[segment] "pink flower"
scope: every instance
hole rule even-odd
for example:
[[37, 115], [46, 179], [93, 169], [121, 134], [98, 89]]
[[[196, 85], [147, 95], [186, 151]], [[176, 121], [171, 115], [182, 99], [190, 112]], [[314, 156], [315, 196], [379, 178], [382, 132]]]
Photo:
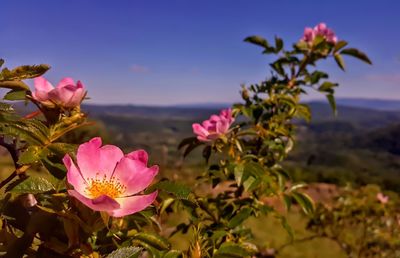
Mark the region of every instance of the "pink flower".
[[192, 125], [193, 131], [197, 136], [198, 140], [206, 142], [214, 140], [218, 138], [222, 135], [226, 134], [229, 128], [234, 121], [232, 114], [232, 109], [225, 109], [220, 112], [220, 115], [212, 115], [209, 119], [202, 122], [202, 124], [195, 123]]
[[157, 191], [147, 195], [138, 194], [151, 184], [159, 169], [158, 166], [147, 167], [148, 156], [145, 150], [139, 150], [129, 153], [124, 156], [123, 152], [117, 147], [112, 145], [106, 145], [101, 147], [102, 143], [101, 138], [97, 137], [79, 146], [77, 153], [77, 167], [68, 154], [62, 159], [67, 169], [67, 181], [75, 188], [72, 190], [68, 190], [68, 193], [90, 208], [96, 211], [106, 211], [110, 216], [121, 217], [141, 211], [153, 203], [157, 195]]
[[321, 36], [325, 38], [327, 42], [334, 44], [336, 44], [338, 40], [335, 34], [332, 29], [328, 28], [326, 24], [325, 23], [321, 23], [317, 25], [313, 28], [314, 29], [307, 27], [305, 28], [302, 40], [308, 43], [308, 44], [312, 44], [312, 43], [317, 35]]
[[55, 105], [61, 106], [67, 108], [72, 108], [80, 105], [86, 93], [83, 85], [79, 80], [76, 84], [72, 78], [65, 78], [60, 81], [56, 88], [49, 82], [43, 77], [38, 77], [34, 79], [35, 92], [32, 93], [32, 97], [37, 101], [41, 102], [43, 105], [51, 107]]
[[385, 204], [389, 201], [389, 197], [384, 195], [383, 193], [379, 192], [376, 196], [377, 200], [383, 204]]

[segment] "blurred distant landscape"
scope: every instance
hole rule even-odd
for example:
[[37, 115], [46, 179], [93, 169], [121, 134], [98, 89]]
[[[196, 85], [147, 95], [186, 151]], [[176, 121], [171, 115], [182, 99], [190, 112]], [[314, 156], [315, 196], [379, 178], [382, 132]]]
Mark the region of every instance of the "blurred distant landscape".
[[[302, 120], [297, 123], [297, 132], [298, 142], [286, 163], [286, 167], [294, 179], [309, 182], [324, 182], [342, 185], [349, 183], [353, 185], [377, 184], [388, 190], [400, 192], [400, 101], [361, 99], [338, 99], [338, 113], [336, 118], [328, 105], [322, 101], [309, 102], [312, 112], [312, 121], [308, 123]], [[118, 145], [127, 150], [142, 148], [150, 152], [154, 163], [160, 164], [163, 168], [164, 173], [172, 173], [187, 180], [194, 179], [204, 166], [204, 161], [198, 157], [202, 155], [192, 155], [183, 161], [177, 147], [180, 141], [186, 137], [192, 136], [192, 123], [202, 121], [220, 109], [230, 105], [217, 103], [160, 107], [150, 106], [116, 105], [84, 105], [83, 110], [98, 122], [95, 134], [100, 134], [110, 143]], [[193, 168], [195, 172], [187, 177], [188, 170], [181, 170], [182, 165]]]

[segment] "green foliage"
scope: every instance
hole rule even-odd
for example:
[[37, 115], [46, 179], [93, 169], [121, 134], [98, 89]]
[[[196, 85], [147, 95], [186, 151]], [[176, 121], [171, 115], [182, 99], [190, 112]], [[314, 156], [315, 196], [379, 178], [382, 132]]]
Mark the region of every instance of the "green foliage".
[[29, 193], [34, 194], [43, 193], [55, 190], [55, 186], [53, 184], [43, 177], [37, 176], [29, 176], [28, 178], [22, 181], [11, 189], [8, 189], [9, 192], [20, 194]]
[[137, 258], [139, 257], [141, 253], [141, 249], [137, 247], [122, 247], [124, 248], [120, 248], [114, 251], [107, 256], [107, 258]]
[[[67, 153], [74, 159], [77, 146], [92, 131], [76, 130], [86, 125], [93, 125], [79, 107], [65, 109], [59, 106], [48, 106], [33, 99], [29, 88], [22, 80], [34, 78], [43, 74], [50, 68], [46, 65], [21, 66], [13, 69], [3, 68], [0, 74], [0, 87], [11, 89], [4, 96], [4, 100], [23, 100], [33, 104], [39, 109], [23, 117], [5, 103], [0, 103], [0, 144], [8, 150], [12, 157], [15, 169], [1, 184], [10, 195], [2, 201], [0, 212], [3, 229], [13, 236], [14, 241], [7, 242], [0, 239], [1, 245], [9, 257], [21, 257], [25, 254], [41, 257], [44, 253], [54, 257], [152, 257], [157, 258], [192, 257], [262, 257], [262, 247], [253, 244], [253, 233], [244, 224], [249, 218], [271, 215], [279, 219], [292, 239], [293, 231], [284, 216], [280, 214], [270, 200], [281, 200], [288, 209], [296, 204], [307, 216], [314, 217], [315, 207], [313, 201], [303, 190], [304, 184], [293, 184], [288, 174], [282, 167], [282, 163], [292, 150], [295, 140], [295, 122], [297, 118], [311, 119], [310, 107], [300, 102], [302, 96], [311, 88], [325, 95], [335, 112], [334, 91], [338, 84], [331, 82], [328, 74], [315, 68], [319, 60], [334, 58], [341, 69], [345, 68], [342, 55], [352, 56], [367, 63], [372, 63], [365, 54], [353, 48], [345, 48], [348, 42], [329, 43], [323, 36], [316, 36], [311, 45], [301, 41], [288, 50], [282, 39], [276, 36], [271, 43], [259, 36], [251, 36], [244, 40], [263, 48], [263, 53], [277, 57], [270, 63], [271, 75], [263, 82], [242, 87], [243, 102], [234, 105], [233, 112], [236, 122], [227, 133], [212, 141], [203, 142], [195, 137], [185, 138], [178, 147], [185, 158], [199, 147], [207, 167], [204, 172], [195, 182], [196, 189], [164, 178], [146, 189], [145, 193], [160, 191], [153, 206], [124, 218], [112, 218], [107, 212], [95, 212], [67, 194], [72, 187], [65, 181], [66, 170], [62, 160]], [[183, 251], [173, 250], [167, 233], [163, 228], [164, 219], [173, 214], [184, 214], [183, 219], [169, 234], [182, 234], [190, 240], [189, 248]], [[43, 166], [50, 174], [44, 174]]]

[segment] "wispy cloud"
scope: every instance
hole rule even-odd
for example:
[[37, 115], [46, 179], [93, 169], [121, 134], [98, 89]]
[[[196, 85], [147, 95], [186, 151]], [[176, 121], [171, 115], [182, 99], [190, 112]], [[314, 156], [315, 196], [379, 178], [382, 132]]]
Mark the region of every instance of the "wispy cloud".
[[150, 71], [150, 69], [148, 67], [137, 64], [133, 64], [130, 68], [131, 71], [135, 73], [142, 74], [151, 72]]
[[396, 84], [400, 84], [400, 73], [397, 73], [393, 74], [375, 74], [367, 75], [366, 78], [367, 80], [376, 82], [380, 81], [381, 82], [392, 83]]

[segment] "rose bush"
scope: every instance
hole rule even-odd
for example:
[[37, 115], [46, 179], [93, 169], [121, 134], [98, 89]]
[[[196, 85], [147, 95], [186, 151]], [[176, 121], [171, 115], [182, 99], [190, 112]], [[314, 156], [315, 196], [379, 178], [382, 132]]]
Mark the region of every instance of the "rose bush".
[[[284, 215], [266, 202], [264, 198], [277, 198], [289, 209], [295, 203], [309, 216], [313, 216], [315, 207], [312, 201], [301, 189], [304, 185], [290, 182], [290, 177], [281, 164], [294, 145], [295, 119], [310, 119], [311, 114], [308, 106], [300, 101], [307, 89], [313, 89], [325, 95], [335, 111], [334, 91], [338, 84], [330, 81], [328, 74], [315, 68], [319, 60], [333, 58], [342, 70], [345, 66], [342, 55], [349, 55], [371, 64], [367, 56], [359, 50], [347, 47], [347, 42], [338, 39], [332, 30], [322, 23], [313, 28], [306, 28], [303, 38], [287, 49], [282, 39], [276, 37], [273, 44], [258, 36], [249, 37], [244, 40], [262, 48], [264, 54], [278, 56], [271, 64], [271, 75], [263, 82], [243, 87], [241, 93], [243, 101], [202, 122], [192, 124], [194, 136], [183, 140], [179, 146], [185, 157], [196, 148], [202, 147], [206, 170], [191, 188], [168, 178], [155, 178], [158, 172], [158, 166], [148, 166], [148, 155], [143, 149], [125, 154], [115, 145], [102, 145], [102, 140], [97, 137], [77, 145], [65, 141], [67, 135], [81, 127], [91, 125], [80, 106], [87, 92], [80, 80], [76, 83], [70, 78], [65, 78], [54, 88], [42, 75], [50, 68], [46, 65], [17, 67], [11, 70], [4, 68], [0, 74], [0, 87], [10, 89], [3, 98], [9, 101], [20, 100], [32, 102], [39, 109], [23, 117], [8, 103], [0, 103], [0, 144], [7, 149], [13, 159], [14, 171], [0, 183], [5, 192], [1, 199], [0, 218], [2, 228], [0, 232], [0, 251], [7, 257], [22, 257], [26, 255], [33, 257], [192, 257], [263, 257], [262, 247], [254, 245], [251, 230], [243, 224], [248, 218], [271, 215], [279, 219], [289, 235], [293, 235]], [[168, 238], [180, 232], [190, 244], [186, 250], [173, 250]], [[163, 227], [171, 214], [182, 219], [168, 235]], [[23, 80], [34, 78], [35, 91], [31, 92]], [[220, 189], [213, 194], [205, 193], [197, 190], [211, 188]]]

